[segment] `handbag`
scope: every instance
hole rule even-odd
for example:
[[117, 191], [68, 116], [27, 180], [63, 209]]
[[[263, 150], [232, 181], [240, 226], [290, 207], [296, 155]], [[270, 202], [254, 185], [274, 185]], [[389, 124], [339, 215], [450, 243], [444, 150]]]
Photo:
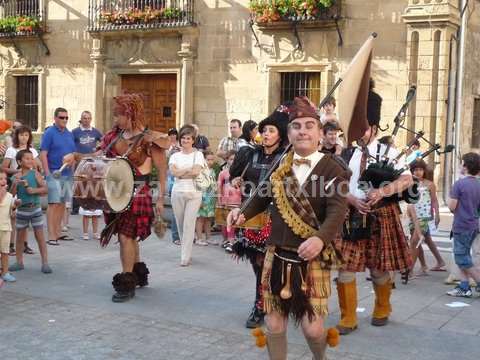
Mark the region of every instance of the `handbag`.
[[360, 214], [355, 208], [351, 208], [348, 216], [346, 220], [343, 225], [342, 233], [342, 237], [344, 240], [355, 241], [367, 239], [370, 239], [372, 235], [372, 231], [371, 228], [373, 220], [373, 214]]
[[[210, 174], [210, 170], [207, 165], [205, 161], [203, 162], [202, 168], [200, 172], [193, 180], [195, 188], [199, 191], [204, 192], [210, 188], [215, 183]], [[193, 166], [195, 165], [195, 161], [197, 152], [195, 152], [193, 164]]]

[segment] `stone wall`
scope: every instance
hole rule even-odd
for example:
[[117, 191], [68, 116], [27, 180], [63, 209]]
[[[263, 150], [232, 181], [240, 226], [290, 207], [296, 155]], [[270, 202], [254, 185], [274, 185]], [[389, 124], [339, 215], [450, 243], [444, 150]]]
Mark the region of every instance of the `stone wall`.
[[15, 101], [16, 95], [16, 83], [15, 76], [22, 75], [39, 75], [39, 132], [51, 123], [54, 109], [59, 106], [68, 109], [70, 118], [68, 126], [71, 128], [75, 127], [82, 111], [92, 108], [92, 64], [90, 60], [91, 40], [85, 29], [87, 25], [87, 2], [83, 0], [73, 0], [66, 2], [47, 1], [47, 33], [43, 36], [51, 55], [46, 55], [46, 50], [39, 40], [35, 38], [24, 39], [16, 38], [16, 44], [24, 56], [19, 56], [11, 41], [3, 40], [0, 44], [0, 69], [2, 73], [0, 80], [0, 92], [7, 99], [7, 106], [0, 112], [0, 116], [12, 119], [16, 117]]

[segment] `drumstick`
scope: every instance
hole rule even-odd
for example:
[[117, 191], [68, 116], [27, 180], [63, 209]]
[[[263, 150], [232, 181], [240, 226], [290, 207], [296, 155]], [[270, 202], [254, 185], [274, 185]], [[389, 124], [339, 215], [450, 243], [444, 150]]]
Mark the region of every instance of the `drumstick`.
[[52, 174], [53, 177], [58, 179], [59, 178], [61, 177], [61, 174], [64, 169], [68, 166], [70, 166], [66, 163], [64, 163], [61, 167], [60, 169], [54, 171]]

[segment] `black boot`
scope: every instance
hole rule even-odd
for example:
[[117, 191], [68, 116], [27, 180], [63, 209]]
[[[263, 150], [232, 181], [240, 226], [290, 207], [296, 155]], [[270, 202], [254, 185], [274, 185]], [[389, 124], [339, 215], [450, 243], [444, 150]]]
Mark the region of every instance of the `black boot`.
[[149, 270], [144, 262], [139, 262], [134, 264], [133, 272], [135, 273], [137, 280], [137, 284], [139, 287], [143, 287], [148, 285], [148, 278]]
[[132, 271], [127, 273], [117, 273], [113, 278], [112, 284], [116, 293], [112, 297], [112, 301], [117, 303], [124, 302], [129, 300], [135, 296], [135, 289], [137, 280], [135, 275]]
[[264, 313], [255, 306], [252, 309], [251, 313], [248, 318], [246, 322], [246, 327], [250, 329], [256, 328], [261, 326], [263, 324], [264, 318]]

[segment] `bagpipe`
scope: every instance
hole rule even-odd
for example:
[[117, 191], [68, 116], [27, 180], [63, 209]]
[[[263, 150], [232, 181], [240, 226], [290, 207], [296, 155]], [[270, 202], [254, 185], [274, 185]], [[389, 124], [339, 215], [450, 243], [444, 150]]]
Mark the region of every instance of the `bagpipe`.
[[[403, 172], [409, 169], [410, 165], [408, 162], [401, 168], [397, 169], [396, 167], [400, 160], [411, 150], [415, 143], [421, 140], [425, 141], [430, 146], [427, 150], [420, 154], [416, 159], [423, 159], [435, 152], [439, 155], [453, 151], [455, 145], [446, 145], [443, 151], [440, 151], [442, 147], [440, 144], [434, 144], [424, 137], [424, 132], [409, 129], [404, 125], [406, 112], [411, 101], [414, 97], [416, 92], [416, 86], [411, 86], [407, 94], [405, 103], [404, 103], [394, 119], [395, 126], [391, 134], [392, 142], [387, 143], [385, 151], [382, 156], [369, 154], [367, 147], [359, 147], [367, 156], [367, 167], [361, 175], [359, 179], [359, 188], [364, 191], [371, 189], [378, 189], [396, 180], [401, 176]], [[396, 202], [405, 201], [408, 203], [415, 203], [419, 200], [418, 181], [414, 178], [414, 183], [402, 192], [383, 199], [388, 202]], [[407, 144], [395, 158], [390, 159], [389, 153], [392, 144], [400, 128], [414, 135], [413, 139]], [[388, 126], [385, 130], [388, 130]]]

